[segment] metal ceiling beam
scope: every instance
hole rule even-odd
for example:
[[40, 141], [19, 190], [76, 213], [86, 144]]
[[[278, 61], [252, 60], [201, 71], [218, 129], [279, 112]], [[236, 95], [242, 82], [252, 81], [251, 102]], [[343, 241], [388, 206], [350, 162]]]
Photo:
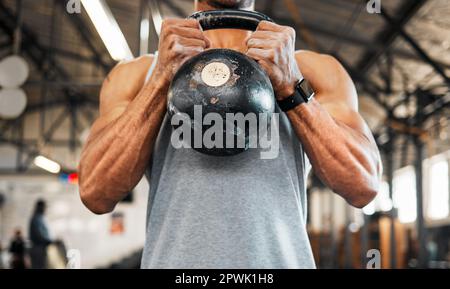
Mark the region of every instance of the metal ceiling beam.
[[57, 56], [64, 57], [64, 58], [79, 62], [81, 61], [82, 62], [94, 63], [96, 62], [96, 58], [93, 56], [85, 56], [71, 51], [65, 50], [58, 48], [52, 48], [52, 53]]
[[338, 60], [347, 71], [352, 79], [356, 82], [361, 85], [362, 89], [370, 95], [374, 101], [384, 109], [388, 111], [390, 111], [390, 109], [386, 103], [382, 100], [380, 96], [380, 92], [384, 91], [384, 89], [379, 87], [374, 83], [370, 80], [365, 77], [366, 76], [361, 75], [350, 66], [346, 63], [347, 62], [338, 55], [340, 54], [334, 54], [333, 56]]
[[[57, 79], [65, 81], [70, 81], [71, 77], [65, 67], [61, 65], [54, 59], [54, 55], [48, 53], [44, 46], [39, 43], [38, 38], [30, 28], [23, 24], [22, 29], [22, 41], [23, 53], [27, 55], [42, 74], [49, 72], [49, 79]], [[15, 29], [16, 17], [14, 13], [0, 1], [0, 30], [2, 30], [11, 38], [13, 37]], [[29, 158], [39, 153], [39, 148], [31, 146], [20, 140], [17, 140], [5, 137], [3, 129], [0, 133], [0, 142], [6, 143], [15, 146], [27, 154]], [[69, 108], [75, 101], [79, 105], [83, 104], [88, 101], [87, 96], [77, 92], [72, 89], [64, 88], [62, 91], [65, 97], [65, 103]], [[17, 123], [17, 120], [14, 120], [5, 124], [7, 126]], [[23, 114], [18, 120], [21, 120], [24, 116]], [[72, 145], [75, 143], [72, 139]]]
[[[50, 70], [53, 70], [53, 76], [57, 79], [65, 81], [70, 81], [71, 77], [69, 73], [63, 65], [61, 65], [55, 60], [53, 55], [48, 55], [45, 47], [40, 44], [37, 37], [31, 29], [25, 25], [22, 26], [24, 52], [29, 56], [40, 72], [44, 72], [43, 69], [44, 63], [47, 59]], [[15, 15], [0, 1], [0, 28], [7, 34], [11, 36], [14, 30]], [[67, 89], [63, 91], [68, 98], [78, 96], [78, 101], [83, 101], [86, 96], [80, 93], [74, 94], [74, 92]]]
[[264, 14], [271, 14], [274, 8], [275, 4], [275, 0], [267, 0], [264, 6]]
[[[65, 14], [69, 17], [68, 18], [77, 30], [87, 46], [92, 53], [96, 63], [102, 68], [105, 73], [109, 72], [113, 66], [113, 62], [111, 58], [109, 62], [105, 62], [103, 59], [103, 55], [106, 53], [101, 53], [95, 46], [92, 40], [93, 38], [88, 27], [84, 22], [82, 18], [81, 13], [77, 13], [71, 14], [66, 13], [66, 5], [65, 1], [56, 1], [63, 12]], [[105, 54], [110, 58], [109, 53]]]
[[11, 46], [12, 44], [11, 39], [6, 39], [0, 42], [0, 49], [3, 49]]
[[446, 109], [450, 108], [450, 92], [449, 92], [445, 95], [440, 97], [439, 99], [423, 108], [424, 114], [423, 116], [425, 120], [440, 112]]
[[[368, 53], [371, 52], [373, 53], [385, 47], [385, 42], [375, 42], [355, 36], [354, 34], [347, 34], [341, 35], [335, 31], [326, 28], [322, 25], [317, 25], [319, 24], [305, 22], [305, 27], [312, 32], [332, 39], [341, 41], [343, 43], [360, 47], [364, 47]], [[421, 61], [420, 57], [410, 51], [396, 48], [391, 48], [390, 51], [396, 57], [400, 57], [409, 60]], [[167, 1], [159, 1], [164, 5], [170, 9], [176, 16], [181, 17], [186, 17], [186, 16], [183, 10], [179, 5], [175, 4], [173, 0]], [[272, 14], [275, 3], [275, 0], [267, 0], [263, 7], [264, 13], [269, 15]], [[294, 20], [281, 17], [271, 17], [278, 23], [291, 26], [295, 26]], [[434, 61], [441, 67], [450, 69], [450, 63], [445, 63]], [[355, 5], [358, 0], [355, 0]]]
[[[399, 34], [401, 30], [417, 12], [428, 0], [417, 0], [415, 1], [405, 1], [405, 3], [398, 11], [402, 12], [395, 24], [396, 25], [388, 25], [387, 30], [384, 30], [379, 33], [376, 38], [376, 43], [383, 43], [383, 46], [378, 49], [374, 51], [369, 51], [363, 56], [361, 60], [357, 66], [357, 69], [360, 74], [365, 75], [382, 54], [384, 54], [390, 47]], [[366, 0], [360, 0], [364, 2]]]
[[[322, 26], [316, 24], [305, 22], [305, 27], [311, 31], [311, 32], [316, 33], [328, 38], [335, 39], [339, 39], [341, 42], [346, 44], [365, 48], [367, 53], [371, 52], [372, 53], [376, 52], [377, 50], [384, 49], [385, 44], [382, 42], [375, 42], [358, 37], [352, 34], [343, 35], [340, 39], [338, 34], [334, 31], [327, 29]], [[409, 60], [421, 61], [423, 60], [414, 53], [407, 50], [396, 48], [389, 48], [390, 52], [393, 56], [398, 57]], [[276, 17], [272, 18], [278, 23], [289, 26], [294, 27], [295, 23], [291, 19]], [[439, 66], [450, 69], [450, 63], [437, 62]], [[323, 51], [327, 53], [331, 53], [331, 51]]]
[[89, 81], [91, 82], [83, 81], [78, 81], [74, 80], [76, 81], [29, 81], [24, 84], [24, 87], [33, 87], [45, 85], [49, 87], [58, 88], [100, 88], [102, 85], [102, 81]]
[[409, 33], [406, 32], [403, 26], [399, 26], [397, 22], [382, 8], [381, 13], [382, 17], [393, 27], [399, 27], [398, 33], [401, 35], [404, 40], [410, 44], [410, 45], [417, 53], [423, 61], [433, 67], [436, 73], [440, 75], [450, 87], [450, 78], [446, 74], [442, 67], [433, 59], [429, 56], [427, 52], [411, 37]]
[[177, 16], [181, 18], [185, 18], [187, 16], [185, 12], [181, 7], [170, 0], [165, 0], [161, 1], [157, 1], [157, 2], [162, 4], [168, 8]]

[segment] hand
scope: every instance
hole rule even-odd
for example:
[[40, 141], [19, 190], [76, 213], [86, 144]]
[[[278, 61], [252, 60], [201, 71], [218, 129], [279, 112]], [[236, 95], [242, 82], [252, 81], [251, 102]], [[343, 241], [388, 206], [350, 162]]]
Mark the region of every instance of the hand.
[[183, 63], [192, 57], [202, 52], [207, 48], [210, 47], [210, 41], [205, 37], [198, 21], [193, 19], [167, 19], [163, 21], [160, 35], [159, 48], [159, 53], [157, 63], [155, 70], [159, 78], [168, 83], [170, 82], [175, 74]]
[[295, 89], [295, 85], [303, 78], [295, 58], [295, 45], [296, 33], [293, 28], [286, 26], [282, 26], [266, 21], [262, 21], [255, 32], [247, 39], [247, 46], [248, 48], [247, 55], [257, 61], [267, 73], [272, 83], [277, 100], [281, 100], [293, 94]]

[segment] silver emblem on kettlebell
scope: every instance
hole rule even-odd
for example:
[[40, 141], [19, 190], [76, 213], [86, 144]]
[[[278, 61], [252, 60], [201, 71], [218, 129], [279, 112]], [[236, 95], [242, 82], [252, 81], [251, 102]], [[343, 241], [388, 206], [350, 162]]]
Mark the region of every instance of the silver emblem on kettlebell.
[[208, 64], [202, 69], [201, 76], [203, 82], [207, 85], [213, 87], [218, 87], [223, 85], [228, 82], [231, 76], [231, 72], [229, 67], [224, 63], [220, 62], [213, 62]]

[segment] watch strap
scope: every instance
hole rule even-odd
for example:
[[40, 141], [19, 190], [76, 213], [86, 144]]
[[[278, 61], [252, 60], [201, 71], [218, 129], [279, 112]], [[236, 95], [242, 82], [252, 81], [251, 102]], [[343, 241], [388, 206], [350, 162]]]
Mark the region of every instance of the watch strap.
[[309, 102], [312, 97], [314, 96], [314, 92], [309, 83], [306, 79], [301, 79], [303, 80], [299, 81], [295, 88], [294, 93], [290, 96], [282, 100], [278, 101], [277, 102], [281, 110], [285, 112], [291, 110], [301, 104]]

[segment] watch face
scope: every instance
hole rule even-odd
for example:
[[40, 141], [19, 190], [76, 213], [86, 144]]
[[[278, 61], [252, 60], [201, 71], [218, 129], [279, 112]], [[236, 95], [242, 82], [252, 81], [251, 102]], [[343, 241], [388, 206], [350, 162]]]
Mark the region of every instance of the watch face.
[[314, 95], [314, 92], [311, 86], [309, 85], [308, 81], [304, 80], [299, 84], [299, 85], [302, 92], [303, 96], [307, 101], [311, 99]]

